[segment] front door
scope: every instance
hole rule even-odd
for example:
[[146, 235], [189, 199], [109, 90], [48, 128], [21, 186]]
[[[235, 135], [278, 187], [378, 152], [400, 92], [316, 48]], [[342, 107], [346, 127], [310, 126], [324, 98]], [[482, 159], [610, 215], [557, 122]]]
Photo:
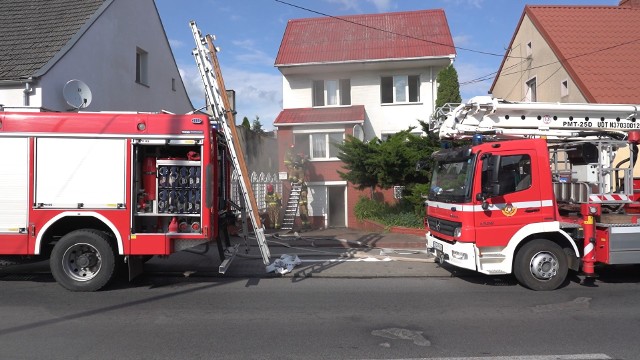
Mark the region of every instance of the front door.
[[346, 215], [345, 206], [345, 186], [327, 186], [328, 202], [328, 225], [331, 227], [346, 227], [345, 213]]

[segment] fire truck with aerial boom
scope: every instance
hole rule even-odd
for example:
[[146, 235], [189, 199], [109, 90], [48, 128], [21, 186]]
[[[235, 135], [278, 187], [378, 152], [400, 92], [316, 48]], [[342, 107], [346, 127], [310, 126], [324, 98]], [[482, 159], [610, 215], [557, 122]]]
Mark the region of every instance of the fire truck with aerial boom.
[[430, 121], [430, 131], [438, 134], [444, 145], [456, 140], [469, 140], [471, 144], [441, 149], [433, 154], [434, 168], [426, 207], [427, 247], [439, 261], [486, 274], [513, 274], [522, 285], [534, 290], [553, 290], [565, 283], [569, 270], [580, 271], [589, 282], [596, 277], [595, 264], [640, 264], [640, 178], [634, 178], [634, 165], [637, 159], [640, 139], [640, 123], [637, 119], [638, 106], [613, 104], [579, 104], [511, 102], [480, 95]]

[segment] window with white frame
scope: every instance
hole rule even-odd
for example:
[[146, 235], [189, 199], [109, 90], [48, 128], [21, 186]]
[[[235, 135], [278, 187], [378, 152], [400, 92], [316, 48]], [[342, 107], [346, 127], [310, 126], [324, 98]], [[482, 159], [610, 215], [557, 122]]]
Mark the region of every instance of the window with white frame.
[[525, 101], [530, 102], [536, 102], [537, 100], [537, 91], [536, 78], [532, 78], [526, 82], [526, 87], [525, 91], [526, 91], [525, 97]]
[[140, 48], [136, 48], [136, 65], [135, 82], [144, 85], [148, 85], [148, 53]]
[[316, 107], [321, 106], [351, 105], [351, 98], [350, 94], [351, 88], [350, 83], [350, 79], [343, 79], [337, 80], [314, 80], [312, 87], [312, 106]]
[[331, 159], [336, 159], [339, 152], [338, 146], [336, 145], [342, 144], [344, 136], [343, 132], [327, 132], [325, 133], [314, 133], [310, 134], [311, 158], [312, 160]]
[[531, 41], [526, 44], [526, 54], [527, 58], [533, 57], [532, 56], [533, 51], [532, 47], [532, 43]]
[[416, 103], [420, 101], [420, 80], [419, 75], [398, 75], [394, 76], [387, 76], [381, 77], [381, 103], [385, 104], [398, 103]]

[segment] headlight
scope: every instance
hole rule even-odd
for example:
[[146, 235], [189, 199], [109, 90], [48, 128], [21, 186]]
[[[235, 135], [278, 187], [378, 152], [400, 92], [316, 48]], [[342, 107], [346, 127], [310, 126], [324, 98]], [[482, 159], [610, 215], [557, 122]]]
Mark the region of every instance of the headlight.
[[461, 235], [461, 229], [462, 228], [458, 227], [454, 229], [454, 237], [459, 238]]

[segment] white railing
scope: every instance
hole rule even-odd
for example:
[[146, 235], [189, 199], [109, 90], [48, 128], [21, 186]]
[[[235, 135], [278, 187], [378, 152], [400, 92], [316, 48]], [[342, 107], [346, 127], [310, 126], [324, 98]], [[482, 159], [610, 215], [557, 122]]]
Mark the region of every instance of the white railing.
[[[283, 196], [283, 186], [282, 182], [278, 177], [278, 173], [266, 173], [262, 172], [260, 173], [252, 172], [249, 177], [251, 185], [255, 198], [259, 212], [263, 212], [266, 211], [266, 205], [265, 198], [267, 185], [270, 184], [274, 186], [274, 191]], [[235, 203], [239, 203], [240, 199], [239, 186], [236, 172], [234, 171], [232, 176], [231, 195], [231, 200]]]

